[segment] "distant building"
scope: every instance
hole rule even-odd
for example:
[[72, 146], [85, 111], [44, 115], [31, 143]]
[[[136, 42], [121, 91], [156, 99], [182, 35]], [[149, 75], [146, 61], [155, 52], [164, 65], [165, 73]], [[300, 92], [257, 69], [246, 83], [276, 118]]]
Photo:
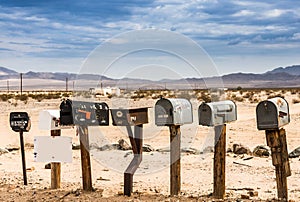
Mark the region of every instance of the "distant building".
[[112, 95], [116, 96], [120, 96], [121, 93], [120, 88], [116, 87], [108, 87], [110, 86], [103, 88], [96, 88], [94, 92], [96, 93], [94, 94], [100, 94], [104, 96]]

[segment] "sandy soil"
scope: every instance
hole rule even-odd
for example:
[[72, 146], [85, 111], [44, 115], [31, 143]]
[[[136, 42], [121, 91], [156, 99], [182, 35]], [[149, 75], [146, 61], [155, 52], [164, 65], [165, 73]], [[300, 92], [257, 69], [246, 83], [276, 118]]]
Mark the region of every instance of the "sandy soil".
[[[175, 200], [190, 201], [214, 201], [208, 196], [212, 193], [213, 185], [213, 152], [206, 152], [208, 148], [214, 145], [212, 128], [198, 126], [197, 109], [200, 103], [193, 101], [194, 109], [194, 123], [181, 127], [182, 137], [182, 148], [193, 148], [202, 152], [195, 154], [182, 151], [181, 162], [181, 197], [169, 198], [169, 131], [167, 127], [158, 127], [154, 125], [153, 116], [153, 109], [149, 109], [149, 124], [144, 125], [144, 144], [149, 144], [155, 149], [160, 149], [164, 152], [153, 151], [144, 153], [142, 162], [134, 177], [134, 194], [130, 197], [122, 196], [123, 188], [123, 173], [133, 157], [132, 152], [119, 150], [101, 151], [92, 148], [91, 152], [92, 160], [92, 173], [94, 192], [82, 192], [82, 186], [80, 154], [80, 150], [73, 150], [73, 163], [62, 163], [61, 178], [61, 189], [55, 190], [50, 189], [50, 170], [44, 168], [46, 163], [34, 162], [33, 153], [33, 140], [34, 136], [50, 135], [50, 131], [43, 131], [38, 128], [38, 119], [39, 111], [45, 109], [58, 109], [60, 100], [54, 100], [38, 102], [31, 100], [26, 104], [20, 101], [15, 106], [7, 102], [1, 102], [0, 137], [0, 148], [16, 145], [19, 146], [19, 135], [10, 129], [8, 120], [10, 111], [26, 111], [31, 115], [32, 125], [31, 131], [25, 134], [27, 171], [29, 186], [23, 186], [22, 168], [20, 150], [13, 151], [0, 155], [0, 201], [141, 201], [171, 201]], [[249, 190], [258, 191], [258, 196], [251, 197], [249, 201], [263, 201], [275, 199], [277, 194], [275, 175], [271, 157], [265, 158], [254, 157], [247, 161], [247, 155], [236, 155], [227, 152], [226, 161], [226, 201], [236, 201], [240, 199], [242, 194], [247, 194]], [[255, 110], [257, 103], [245, 102], [237, 102], [238, 116], [238, 121], [231, 123], [227, 125], [227, 149], [236, 143], [249, 147], [252, 151], [258, 145], [266, 145], [264, 131], [258, 131], [256, 127]], [[104, 145], [117, 143], [122, 138], [129, 141], [124, 127], [109, 126], [103, 127], [89, 127], [90, 143], [95, 146], [100, 147]], [[291, 151], [300, 145], [300, 140], [299, 136], [300, 104], [292, 104], [292, 99], [296, 96], [287, 92], [285, 96], [290, 103], [291, 123], [285, 127], [287, 134], [288, 150]], [[300, 201], [300, 187], [299, 183], [300, 173], [300, 158], [290, 159], [292, 174], [288, 179], [289, 200]], [[79, 143], [75, 128], [62, 130], [62, 135], [72, 137], [74, 143]], [[131, 101], [130, 106], [154, 106], [156, 100]], [[118, 106], [117, 102], [106, 100], [110, 106]]]

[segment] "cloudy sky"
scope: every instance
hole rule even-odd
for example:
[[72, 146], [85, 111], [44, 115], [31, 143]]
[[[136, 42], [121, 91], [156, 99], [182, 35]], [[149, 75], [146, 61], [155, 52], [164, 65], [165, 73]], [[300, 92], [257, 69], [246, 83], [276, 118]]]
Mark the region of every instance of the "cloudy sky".
[[[20, 72], [35, 71], [79, 72], [87, 56], [102, 43], [125, 32], [137, 30], [150, 29], [166, 30], [189, 38], [201, 46], [208, 54], [216, 65], [218, 73], [222, 74], [234, 72], [263, 72], [281, 66], [287, 66], [300, 63], [300, 1], [285, 0], [279, 1], [268, 0], [264, 1], [253, 0], [249, 1], [225, 0], [128, 0], [124, 1], [120, 0], [87, 0], [83, 1], [75, 0], [53, 0], [49, 1], [31, 0], [22, 1], [18, 0], [0, 0], [0, 66], [4, 66]], [[148, 64], [143, 64], [144, 69]]]

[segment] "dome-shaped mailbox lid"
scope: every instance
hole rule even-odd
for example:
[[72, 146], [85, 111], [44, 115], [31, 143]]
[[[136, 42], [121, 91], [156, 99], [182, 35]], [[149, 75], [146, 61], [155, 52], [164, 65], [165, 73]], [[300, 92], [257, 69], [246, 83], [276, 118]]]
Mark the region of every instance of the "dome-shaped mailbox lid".
[[208, 126], [213, 126], [222, 125], [222, 124], [231, 122], [237, 120], [237, 110], [236, 105], [233, 101], [227, 100], [223, 101], [220, 101], [208, 103], [203, 103], [199, 106], [198, 113], [199, 121], [199, 125]]
[[167, 99], [163, 98], [159, 100], [158, 100], [155, 105], [155, 124], [158, 126], [179, 125], [189, 124], [193, 122], [192, 107], [191, 103], [186, 99], [180, 98], [169, 98]]
[[257, 126], [258, 130], [271, 130], [278, 129], [283, 126], [289, 123], [290, 122], [290, 118], [288, 102], [283, 98], [279, 97], [274, 98], [263, 101], [258, 104], [256, 108], [256, 112]]

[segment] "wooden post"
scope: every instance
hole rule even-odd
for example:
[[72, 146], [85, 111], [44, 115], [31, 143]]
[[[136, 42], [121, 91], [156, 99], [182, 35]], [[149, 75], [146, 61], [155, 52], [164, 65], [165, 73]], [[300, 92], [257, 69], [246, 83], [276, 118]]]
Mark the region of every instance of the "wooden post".
[[91, 166], [89, 148], [89, 143], [88, 130], [88, 126], [78, 126], [80, 143], [81, 159], [82, 172], [82, 176], [83, 190], [87, 191], [91, 191], [93, 190], [92, 183]]
[[284, 129], [276, 130], [266, 130], [266, 134], [267, 144], [271, 149], [272, 160], [272, 164], [275, 166], [276, 174], [277, 191], [278, 195], [278, 199], [282, 201], [288, 201], [287, 177], [291, 175], [290, 166], [288, 156], [287, 146], [286, 139], [286, 134]]
[[143, 136], [143, 126], [142, 124], [140, 125], [134, 126], [134, 136], [133, 134], [130, 126], [126, 126], [132, 148], [134, 154], [134, 158], [133, 159], [129, 165], [124, 173], [124, 195], [131, 196], [131, 194], [133, 190], [133, 176], [140, 164], [142, 160], [142, 156]]
[[214, 131], [215, 129], [215, 138], [214, 159], [214, 163], [213, 176], [214, 180], [213, 193], [213, 197], [217, 198], [218, 199], [224, 199], [225, 193], [225, 168], [226, 158], [225, 160], [226, 152], [226, 124], [223, 125], [215, 126]]
[[[61, 182], [61, 163], [56, 162], [52, 162], [51, 165], [51, 189], [56, 189], [60, 188]], [[61, 134], [61, 130], [51, 130], [51, 136], [60, 136]]]
[[169, 126], [170, 134], [170, 195], [172, 196], [177, 195], [180, 193], [181, 187], [181, 178], [180, 157], [180, 149], [181, 137], [180, 126], [178, 125], [171, 125]]

